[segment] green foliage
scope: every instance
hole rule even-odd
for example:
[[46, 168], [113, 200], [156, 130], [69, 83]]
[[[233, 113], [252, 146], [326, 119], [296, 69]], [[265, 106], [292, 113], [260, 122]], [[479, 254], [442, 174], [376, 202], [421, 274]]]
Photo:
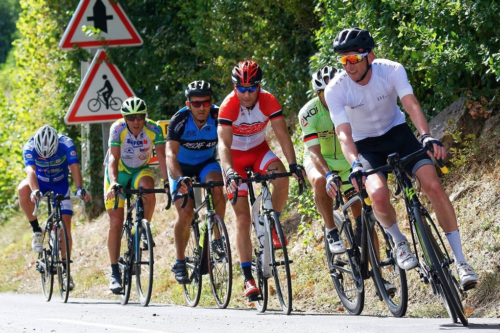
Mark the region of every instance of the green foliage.
[[19, 1], [13, 0], [4, 0], [0, 2], [0, 64], [4, 63], [7, 59], [8, 53], [11, 48], [11, 44], [14, 38], [16, 27], [16, 22], [19, 15], [20, 10], [20, 6]]
[[500, 27], [497, 23], [500, 12], [500, 3], [487, 1], [457, 0], [438, 1], [416, 0], [410, 1], [390, 0], [374, 1], [370, 0], [344, 1], [320, 0], [316, 11], [322, 21], [322, 27], [316, 34], [321, 51], [312, 60], [313, 64], [333, 63], [339, 66], [332, 51], [332, 40], [344, 28], [357, 26], [369, 30], [375, 39], [376, 47], [375, 52], [376, 56], [400, 62], [405, 66], [416, 97], [420, 99], [425, 113], [431, 117], [469, 90], [476, 96], [484, 96], [490, 101], [498, 92], [498, 83], [500, 79]]

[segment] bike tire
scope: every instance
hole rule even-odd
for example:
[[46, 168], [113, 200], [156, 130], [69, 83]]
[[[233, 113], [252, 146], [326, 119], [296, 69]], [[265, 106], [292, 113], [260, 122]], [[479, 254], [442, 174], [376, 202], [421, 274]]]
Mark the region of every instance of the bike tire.
[[268, 278], [264, 277], [262, 266], [262, 262], [260, 256], [254, 254], [252, 261], [252, 272], [255, 279], [260, 292], [258, 299], [254, 303], [256, 308], [259, 313], [264, 313], [267, 309], [269, 297], [268, 298], [269, 293], [268, 286]]
[[[146, 219], [142, 219], [139, 225], [138, 232], [139, 245], [136, 249], [138, 262], [135, 262], [136, 268], [136, 285], [140, 304], [145, 307], [149, 304], [151, 298], [153, 285], [154, 269], [153, 240], [151, 230], [149, 223]], [[146, 236], [147, 248], [143, 247], [141, 236], [144, 232]]]
[[200, 267], [201, 257], [202, 254], [199, 245], [200, 234], [199, 230], [198, 223], [192, 222], [190, 229], [190, 237], [186, 249], [186, 267], [190, 283], [182, 285], [185, 298], [188, 305], [195, 308], [199, 302], [201, 294], [202, 278]]
[[133, 272], [132, 273], [134, 263], [133, 236], [127, 226], [125, 222], [121, 232], [120, 255], [118, 262], [122, 278], [122, 291], [119, 297], [120, 303], [123, 305], [127, 305], [130, 298], [132, 278]]
[[95, 99], [90, 99], [87, 105], [89, 111], [93, 112], [97, 112], [100, 110], [101, 106], [101, 102], [99, 99], [93, 98]]
[[269, 233], [269, 242], [271, 250], [271, 262], [273, 269], [273, 273], [276, 289], [283, 313], [287, 315], [291, 314], [293, 298], [292, 291], [292, 283], [291, 279], [290, 266], [286, 244], [285, 236], [280, 223], [278, 215], [274, 211], [267, 216], [269, 222], [270, 232], [273, 226], [276, 228], [276, 232], [281, 244], [281, 248], [273, 246], [272, 238], [272, 234]]
[[44, 227], [42, 235], [42, 240], [43, 248], [42, 252], [38, 254], [38, 259], [36, 263], [36, 269], [41, 273], [42, 292], [46, 301], [49, 302], [51, 299], [53, 291], [54, 276], [53, 271], [53, 260], [52, 247], [49, 242], [50, 238], [50, 231]]
[[457, 323], [459, 319], [463, 326], [468, 326], [468, 321], [458, 291], [458, 282], [452, 273], [449, 265], [444, 263], [447, 261], [442, 247], [442, 243], [439, 238], [433, 222], [428, 213], [422, 213], [415, 216], [419, 229], [424, 231], [421, 236], [433, 270], [435, 271], [437, 279], [436, 287], [439, 295], [442, 300], [445, 307], [453, 322]]
[[[340, 237], [346, 244], [347, 252], [340, 254], [335, 254], [331, 253], [328, 245], [326, 229], [324, 231], [324, 243], [330, 275], [340, 300], [344, 307], [350, 314], [359, 315], [362, 311], [364, 307], [365, 294], [364, 283], [359, 265], [356, 267], [353, 263], [355, 259], [360, 263], [360, 258], [355, 258], [354, 244], [351, 242], [354, 236], [351, 225], [345, 225]], [[342, 219], [337, 211], [334, 211], [334, 221], [339, 231], [341, 231]], [[358, 276], [357, 280], [354, 276]]]
[[115, 111], [119, 111], [121, 109], [122, 101], [121, 99], [117, 97], [114, 97], [109, 100], [110, 108]]
[[[214, 215], [211, 222], [212, 228], [209, 233], [209, 251], [207, 251], [209, 266], [209, 273], [211, 286], [213, 295], [218, 307], [222, 309], [226, 308], [230, 302], [232, 287], [232, 263], [230, 243], [228, 233], [224, 222], [220, 216]], [[219, 255], [213, 248], [213, 241], [220, 241], [219, 247], [221, 245], [224, 251], [224, 256]], [[215, 231], [218, 231], [218, 238], [216, 238]]]
[[[57, 272], [59, 285], [59, 289], [62, 302], [65, 303], [67, 302], [69, 295], [70, 269], [70, 258], [69, 243], [67, 231], [64, 221], [59, 221], [59, 223], [56, 223], [54, 246], [56, 249], [56, 256]], [[62, 248], [62, 244], [61, 239], [64, 240], [66, 246], [64, 250]], [[64, 271], [66, 274], [66, 281], [63, 277]], [[63, 261], [63, 257], [67, 258]]]
[[[374, 218], [369, 222], [368, 243], [372, 273], [372, 277], [376, 286], [377, 292], [385, 303], [389, 311], [396, 317], [403, 317], [406, 313], [408, 302], [408, 291], [406, 275], [406, 271], [402, 269], [398, 266], [394, 252], [394, 244], [391, 237], [387, 234], [379, 223]], [[384, 283], [384, 280], [388, 282], [393, 286], [395, 290], [387, 290]], [[378, 242], [378, 254], [381, 256], [377, 256], [376, 246]], [[376, 235], [378, 241], [376, 241], [374, 235]]]

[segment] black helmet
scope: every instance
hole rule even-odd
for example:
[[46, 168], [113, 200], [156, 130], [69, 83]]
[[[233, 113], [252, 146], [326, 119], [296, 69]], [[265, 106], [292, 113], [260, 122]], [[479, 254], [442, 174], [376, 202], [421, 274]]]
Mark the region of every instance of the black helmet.
[[374, 47], [374, 41], [370, 33], [366, 30], [355, 27], [356, 28], [345, 29], [340, 32], [335, 38], [333, 44], [334, 52], [338, 53], [357, 52], [370, 52]]
[[210, 83], [202, 80], [200, 81], [194, 81], [190, 83], [185, 91], [185, 95], [188, 100], [189, 100], [191, 96], [197, 96], [201, 97], [206, 96], [213, 96], [213, 92]]

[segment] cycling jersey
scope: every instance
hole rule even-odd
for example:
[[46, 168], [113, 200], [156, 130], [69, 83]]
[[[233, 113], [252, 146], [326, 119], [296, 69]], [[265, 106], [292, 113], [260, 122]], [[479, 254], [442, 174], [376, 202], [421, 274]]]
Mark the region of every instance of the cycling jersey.
[[167, 141], [172, 140], [180, 143], [179, 153], [177, 155], [178, 162], [183, 164], [196, 165], [204, 162], [215, 157], [218, 138], [217, 135], [217, 117], [219, 109], [216, 105], [212, 105], [211, 111], [206, 122], [200, 130], [195, 122], [189, 109], [185, 107], [178, 111], [172, 118], [168, 126]]
[[352, 130], [352, 137], [355, 142], [370, 137], [381, 136], [397, 125], [405, 123], [405, 116], [397, 105], [397, 96], [401, 99], [408, 94], [414, 94], [409, 82], [404, 67], [399, 63], [384, 59], [376, 59], [372, 64], [372, 75], [368, 84], [361, 85], [351, 80], [346, 72], [335, 76], [325, 89], [325, 99], [335, 126], [345, 123], [350, 123]]
[[280, 104], [274, 96], [261, 88], [257, 99], [255, 103], [251, 108], [247, 108], [241, 105], [237, 95], [234, 91], [227, 96], [220, 107], [219, 118], [219, 126], [232, 126], [233, 130], [233, 140], [231, 149], [234, 150], [246, 151], [259, 145], [265, 141], [266, 133], [266, 126], [270, 120], [277, 119], [283, 117]]
[[68, 137], [62, 135], [58, 135], [59, 141], [57, 149], [54, 155], [48, 158], [40, 157], [35, 148], [34, 139], [33, 137], [23, 146], [23, 158], [26, 167], [32, 165], [36, 167], [36, 175], [39, 182], [50, 184], [64, 182], [68, 184], [69, 165], [79, 162], [73, 141]]
[[[165, 141], [161, 127], [151, 120], [146, 118], [142, 132], [136, 137], [128, 130], [125, 119], [122, 118], [112, 124], [110, 131], [109, 143], [109, 147], [120, 147], [120, 159], [118, 167], [118, 171], [124, 171], [130, 174], [136, 173], [138, 171], [142, 168], [147, 166], [149, 161], [152, 156], [153, 149], [153, 145], [165, 145]], [[108, 158], [106, 158], [106, 163], [107, 165]]]

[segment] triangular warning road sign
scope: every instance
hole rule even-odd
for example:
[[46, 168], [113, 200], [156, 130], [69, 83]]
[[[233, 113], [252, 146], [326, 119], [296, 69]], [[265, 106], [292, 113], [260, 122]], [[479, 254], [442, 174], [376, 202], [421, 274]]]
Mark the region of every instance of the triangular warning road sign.
[[[120, 5], [115, 0], [81, 0], [59, 44], [60, 50], [72, 50], [74, 45], [84, 48], [97, 48], [105, 46], [138, 46], [143, 44], [143, 41]], [[92, 36], [87, 36], [82, 30], [82, 26], [93, 26], [100, 29], [101, 33], [98, 40]]]
[[107, 62], [107, 57], [105, 51], [99, 50], [95, 56], [77, 92], [65, 117], [65, 124], [95, 123], [110, 122], [121, 118], [122, 116], [120, 111], [122, 102], [128, 98], [135, 95], [132, 90], [117, 67], [112, 64]]

